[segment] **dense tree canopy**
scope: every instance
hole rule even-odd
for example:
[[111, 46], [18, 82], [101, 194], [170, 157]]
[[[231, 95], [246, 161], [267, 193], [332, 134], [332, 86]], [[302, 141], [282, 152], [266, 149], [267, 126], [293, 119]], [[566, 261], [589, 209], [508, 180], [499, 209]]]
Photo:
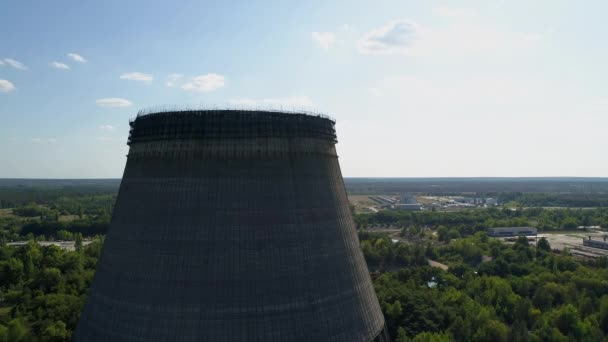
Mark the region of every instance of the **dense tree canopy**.
[[[523, 238], [510, 245], [488, 237], [485, 232], [488, 227], [507, 226], [535, 226], [543, 230], [573, 229], [579, 226], [608, 225], [608, 209], [559, 209], [523, 208], [526, 204], [551, 199], [533, 194], [503, 195], [515, 208], [494, 208], [444, 212], [382, 211], [378, 213], [355, 215], [355, 222], [359, 228], [360, 246], [366, 258], [390, 334], [395, 342], [416, 341], [600, 341], [608, 339], [608, 258], [587, 261], [575, 258], [566, 252], [555, 253], [547, 240], [540, 238], [536, 247]], [[116, 194], [101, 192], [80, 192], [73, 189], [35, 192], [24, 190], [12, 199], [0, 190], [1, 206], [11, 205], [12, 209], [0, 209], [0, 341], [69, 341], [77, 323], [103, 242], [102, 237], [85, 247], [90, 237], [106, 233]], [[76, 251], [66, 251], [55, 246], [41, 247], [34, 240], [73, 240]], [[371, 233], [364, 228], [400, 228], [393, 236]], [[27, 245], [19, 247], [7, 246], [6, 241], [30, 239]], [[430, 259], [436, 267], [429, 266]]]
[[[399, 341], [440, 341], [444, 340], [467, 341], [596, 341], [605, 340], [608, 336], [608, 269], [603, 261], [583, 263], [566, 254], [552, 254], [546, 247], [537, 249], [524, 238], [511, 245], [507, 245], [487, 237], [483, 232], [471, 237], [452, 241], [448, 244], [428, 247], [425, 255], [436, 255], [438, 260], [451, 266], [448, 271], [428, 266], [421, 262], [392, 272], [384, 272], [375, 276], [374, 283], [391, 334]], [[392, 252], [381, 245], [376, 249], [377, 241], [386, 241], [385, 237], [364, 232], [361, 243], [371, 247], [363, 250], [368, 261], [383, 256], [387, 261]], [[406, 250], [410, 252], [403, 257], [415, 258], [416, 247], [405, 248], [395, 245], [392, 250]], [[472, 257], [477, 255], [493, 256], [491, 261], [482, 262], [482, 258]]]
[[488, 228], [495, 227], [517, 227], [532, 226], [544, 230], [572, 229], [581, 226], [597, 226], [608, 227], [608, 208], [584, 209], [554, 209], [532, 208], [520, 209], [498, 208], [465, 210], [450, 212], [426, 211], [383, 211], [372, 214], [360, 214], [355, 216], [355, 221], [358, 227], [364, 228], [390, 226], [402, 228], [412, 226], [427, 226], [433, 228], [445, 227], [444, 234], [450, 234], [452, 238], [458, 237], [456, 233], [462, 236], [471, 235], [478, 231], [484, 231]]
[[41, 247], [33, 241], [22, 247], [0, 246], [0, 341], [69, 341], [72, 333], [76, 326], [81, 309], [86, 299], [87, 290], [91, 283], [95, 267], [102, 245], [102, 240], [97, 240], [86, 247], [70, 252], [55, 246]]

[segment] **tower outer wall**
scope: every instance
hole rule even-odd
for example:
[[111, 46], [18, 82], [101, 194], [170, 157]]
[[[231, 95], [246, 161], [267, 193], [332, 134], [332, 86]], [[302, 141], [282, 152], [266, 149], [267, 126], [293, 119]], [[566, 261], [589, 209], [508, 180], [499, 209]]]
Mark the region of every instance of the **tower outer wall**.
[[151, 114], [139, 117], [133, 122], [129, 139], [130, 149], [113, 216], [92, 287], [75, 335], [75, 341], [345, 341], [352, 342], [387, 341], [383, 318], [357, 238], [335, 149], [336, 138], [333, 120], [312, 115], [240, 111], [195, 111]]

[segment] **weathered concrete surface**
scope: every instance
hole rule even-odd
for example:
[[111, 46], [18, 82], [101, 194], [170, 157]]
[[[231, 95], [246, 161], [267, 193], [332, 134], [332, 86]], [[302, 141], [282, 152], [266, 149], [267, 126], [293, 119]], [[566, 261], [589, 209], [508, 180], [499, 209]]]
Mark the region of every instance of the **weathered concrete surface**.
[[133, 124], [130, 140], [131, 147], [112, 220], [91, 290], [75, 335], [75, 341], [334, 341], [354, 342], [387, 341], [383, 317], [358, 243], [335, 150], [334, 122], [329, 119], [307, 115], [257, 112], [214, 111], [185, 113], [155, 114], [138, 117]]

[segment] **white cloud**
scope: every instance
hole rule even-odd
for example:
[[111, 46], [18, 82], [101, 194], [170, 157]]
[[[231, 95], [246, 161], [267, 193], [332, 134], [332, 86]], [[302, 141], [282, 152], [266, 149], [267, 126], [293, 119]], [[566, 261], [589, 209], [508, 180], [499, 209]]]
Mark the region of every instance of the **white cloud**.
[[370, 31], [361, 38], [358, 43], [358, 48], [361, 53], [370, 54], [400, 54], [407, 53], [413, 44], [415, 40], [419, 38], [419, 28], [416, 23], [406, 20], [394, 20], [379, 28]]
[[99, 129], [103, 131], [114, 131], [115, 129], [115, 127], [111, 125], [105, 124], [107, 125], [103, 125], [99, 126]]
[[0, 80], [0, 92], [9, 92], [15, 90], [15, 88], [14, 84], [7, 80], [1, 79]]
[[252, 106], [250, 107], [261, 106], [278, 107], [282, 106], [289, 107], [296, 107], [300, 108], [307, 107], [313, 107], [313, 102], [309, 97], [305, 96], [291, 96], [293, 97], [271, 98], [260, 99], [244, 98], [239, 98], [230, 100], [229, 103], [233, 105]]
[[330, 32], [312, 32], [311, 36], [314, 42], [324, 49], [329, 49], [335, 42], [335, 37], [334, 33]]
[[71, 68], [66, 64], [54, 61], [50, 64], [53, 68], [69, 70]]
[[75, 53], [67, 53], [67, 56], [74, 61], [81, 63], [85, 63], [88, 61], [80, 55]]
[[4, 58], [4, 62], [14, 68], [23, 70], [27, 70], [28, 68], [22, 63], [16, 60], [9, 58]]
[[5, 64], [0, 58], [0, 65], [5, 65]]
[[176, 87], [178, 82], [183, 78], [183, 75], [181, 74], [172, 73], [174, 74], [169, 74], [167, 77], [166, 86], [169, 87]]
[[150, 74], [143, 73], [137, 72], [132, 72], [130, 73], [125, 73], [120, 76], [120, 80], [121, 79], [144, 82], [150, 82], [153, 80], [153, 76]]
[[182, 86], [182, 89], [189, 91], [203, 92], [207, 92], [215, 90], [224, 87], [225, 83], [225, 79], [224, 76], [213, 73], [208, 73], [210, 74], [195, 76], [197, 77], [192, 78], [190, 82], [188, 82]]
[[132, 105], [132, 102], [128, 100], [120, 98], [104, 98], [96, 100], [96, 104], [99, 106], [104, 107], [127, 107]]
[[405, 19], [392, 21], [379, 28], [370, 31], [362, 36], [357, 45], [359, 52], [365, 54], [383, 55], [400, 54], [412, 56], [448, 56], [452, 57], [461, 56], [497, 55], [502, 56], [517, 54], [537, 44], [541, 36], [535, 33], [523, 33], [503, 31], [477, 23], [473, 20], [460, 20], [463, 13], [450, 13], [452, 17], [459, 17], [451, 21], [447, 27], [439, 29], [430, 28]]

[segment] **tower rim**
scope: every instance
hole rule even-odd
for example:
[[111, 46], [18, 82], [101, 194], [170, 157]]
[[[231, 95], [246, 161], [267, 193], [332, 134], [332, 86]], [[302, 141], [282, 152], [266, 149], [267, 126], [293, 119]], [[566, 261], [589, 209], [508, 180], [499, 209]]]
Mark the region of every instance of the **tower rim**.
[[313, 117], [326, 119], [335, 124], [336, 123], [336, 119], [324, 112], [309, 110], [274, 108], [268, 107], [252, 108], [246, 107], [244, 108], [228, 106], [209, 107], [199, 106], [154, 106], [141, 108], [137, 113], [135, 117], [130, 120], [130, 123], [142, 117], [147, 117], [166, 114], [176, 114], [180, 113], [187, 114], [198, 114], [200, 115], [216, 113], [223, 113], [227, 114], [234, 113], [245, 113], [249, 112], [253, 114], [256, 113], [277, 114], [300, 115], [304, 115], [309, 117]]

